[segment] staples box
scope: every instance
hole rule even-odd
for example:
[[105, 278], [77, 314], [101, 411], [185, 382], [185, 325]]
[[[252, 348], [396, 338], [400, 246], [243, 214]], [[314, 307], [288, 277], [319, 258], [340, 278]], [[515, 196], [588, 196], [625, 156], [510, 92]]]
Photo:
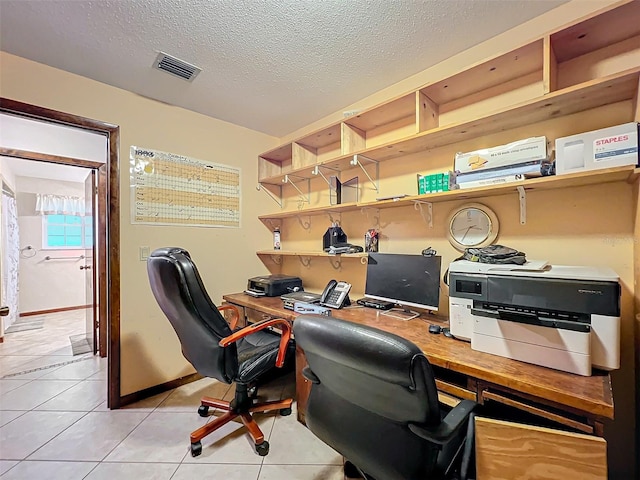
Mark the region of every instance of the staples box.
[[556, 175], [593, 170], [613, 167], [638, 164], [638, 123], [633, 122], [556, 139]]
[[454, 168], [457, 173], [464, 173], [508, 167], [517, 164], [521, 164], [526, 162], [543, 161], [547, 159], [547, 141], [545, 136], [540, 136], [521, 140], [504, 145], [494, 147], [465, 153], [458, 153], [455, 155]]

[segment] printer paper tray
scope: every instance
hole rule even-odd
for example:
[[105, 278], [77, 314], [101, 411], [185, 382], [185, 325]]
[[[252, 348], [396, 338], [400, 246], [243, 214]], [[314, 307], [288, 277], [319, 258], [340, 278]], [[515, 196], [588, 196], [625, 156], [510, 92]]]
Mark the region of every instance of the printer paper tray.
[[471, 341], [472, 349], [530, 363], [586, 376], [591, 376], [591, 364], [590, 333], [548, 328], [483, 317], [474, 317], [474, 328]]

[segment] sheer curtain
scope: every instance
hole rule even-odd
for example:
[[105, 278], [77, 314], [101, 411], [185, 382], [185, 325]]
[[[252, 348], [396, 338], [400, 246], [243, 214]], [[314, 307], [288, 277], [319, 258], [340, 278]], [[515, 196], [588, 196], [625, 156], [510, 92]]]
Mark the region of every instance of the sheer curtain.
[[37, 194], [36, 199], [36, 211], [41, 215], [55, 214], [76, 215], [85, 215], [85, 202], [84, 197], [67, 196], [48, 194]]
[[8, 328], [18, 317], [18, 296], [19, 290], [18, 279], [19, 257], [19, 241], [18, 220], [16, 202], [14, 198], [3, 191], [2, 196], [2, 265], [2, 305], [8, 306], [10, 310], [9, 315], [3, 318], [3, 323], [4, 329]]

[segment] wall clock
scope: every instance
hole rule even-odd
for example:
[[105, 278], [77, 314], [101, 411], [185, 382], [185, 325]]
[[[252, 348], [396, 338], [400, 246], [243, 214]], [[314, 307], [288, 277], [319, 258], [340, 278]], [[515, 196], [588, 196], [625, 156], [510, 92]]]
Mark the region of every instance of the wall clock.
[[447, 236], [450, 243], [458, 250], [463, 251], [467, 248], [474, 247], [482, 247], [492, 244], [498, 235], [499, 227], [499, 222], [497, 216], [491, 209], [484, 205], [477, 203], [470, 203], [454, 209], [449, 216], [447, 224]]

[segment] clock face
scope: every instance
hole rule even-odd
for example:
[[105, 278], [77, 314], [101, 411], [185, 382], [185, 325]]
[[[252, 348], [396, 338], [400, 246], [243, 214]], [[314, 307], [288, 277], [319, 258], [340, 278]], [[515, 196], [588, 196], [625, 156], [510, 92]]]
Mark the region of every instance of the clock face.
[[498, 229], [498, 221], [496, 215], [485, 206], [477, 204], [472, 204], [454, 211], [450, 217], [448, 234], [449, 239], [453, 246], [460, 250], [470, 247], [485, 246], [491, 243], [496, 238]]

